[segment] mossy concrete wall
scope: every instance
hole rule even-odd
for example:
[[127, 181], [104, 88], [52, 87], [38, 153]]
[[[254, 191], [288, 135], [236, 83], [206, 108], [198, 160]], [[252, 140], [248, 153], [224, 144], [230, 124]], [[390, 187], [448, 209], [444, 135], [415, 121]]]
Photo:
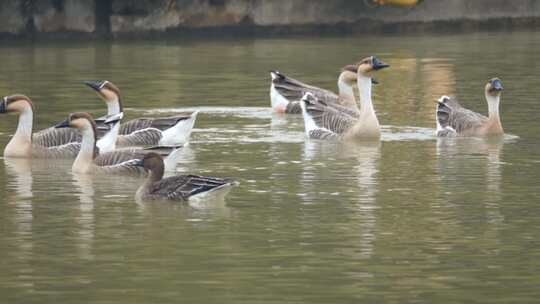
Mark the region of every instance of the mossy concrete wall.
[[455, 24], [460, 21], [475, 22], [495, 22], [499, 20], [507, 24], [512, 20], [527, 20], [535, 25], [540, 18], [540, 0], [425, 0], [415, 7], [411, 8], [379, 7], [375, 8], [366, 6], [364, 0], [167, 0], [2, 0], [0, 4], [0, 34], [16, 36], [37, 36], [58, 33], [82, 33], [97, 37], [102, 36], [118, 37], [149, 33], [176, 33], [197, 30], [210, 30], [226, 28], [230, 32], [249, 30], [255, 28], [260, 32], [277, 28], [283, 29], [310, 28], [315, 32], [322, 26], [326, 28], [335, 28], [339, 31], [356, 32], [388, 28], [389, 25], [395, 29], [412, 24], [429, 27], [433, 23], [444, 23]]

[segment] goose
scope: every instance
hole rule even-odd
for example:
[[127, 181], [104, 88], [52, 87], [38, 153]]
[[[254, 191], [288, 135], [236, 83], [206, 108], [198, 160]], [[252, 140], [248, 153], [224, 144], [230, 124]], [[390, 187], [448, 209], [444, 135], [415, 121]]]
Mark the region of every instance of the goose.
[[[96, 129], [96, 123], [90, 114], [80, 112], [70, 114], [66, 120], [55, 127], [58, 128], [71, 128], [78, 129], [82, 136], [82, 140], [80, 150], [73, 164], [72, 169], [73, 172], [82, 174], [93, 173], [123, 174], [143, 174], [144, 170], [134, 164], [137, 160], [141, 160], [144, 155], [158, 149], [157, 147], [148, 150], [138, 149], [123, 149], [104, 153], [100, 153], [96, 145], [97, 138]], [[165, 164], [165, 170], [170, 171], [175, 169], [178, 155], [180, 149], [176, 147], [166, 148], [166, 147], [161, 148], [168, 154]]]
[[270, 71], [271, 77], [270, 96], [272, 108], [278, 113], [297, 114], [301, 114], [302, 112], [300, 104], [300, 100], [306, 92], [310, 92], [320, 100], [328, 104], [335, 104], [343, 106], [349, 109], [354, 113], [358, 113], [358, 109], [353, 90], [353, 86], [356, 80], [357, 67], [354, 65], [348, 65], [343, 67], [338, 78], [338, 83], [339, 95], [327, 90], [306, 84], [282, 74], [278, 71]]
[[164, 170], [164, 163], [162, 157], [156, 153], [147, 153], [144, 158], [136, 163], [139, 166], [150, 172], [144, 183], [137, 190], [135, 196], [137, 200], [149, 201], [154, 200], [164, 200], [187, 201], [197, 198], [201, 198], [210, 194], [224, 196], [229, 192], [232, 187], [239, 185], [239, 183], [231, 179], [227, 179], [194, 175], [179, 175], [163, 178]]
[[64, 135], [71, 136], [69, 132], [61, 133], [49, 134], [47, 138], [41, 138], [37, 136], [39, 140], [35, 140], [32, 133], [33, 127], [33, 104], [29, 97], [19, 94], [5, 96], [0, 103], [0, 113], [17, 113], [19, 117], [16, 131], [14, 135], [5, 147], [3, 156], [7, 157], [24, 158], [74, 158], [77, 154], [81, 145], [76, 142], [69, 142], [62, 144], [55, 145], [56, 142], [62, 142], [59, 138]]
[[463, 107], [453, 98], [446, 96], [440, 97], [437, 101], [436, 121], [437, 123], [437, 136], [441, 137], [464, 136], [476, 136], [480, 137], [489, 136], [499, 136], [504, 134], [499, 114], [499, 107], [501, 94], [503, 90], [502, 81], [498, 78], [491, 78], [485, 86], [485, 96], [488, 106], [488, 117], [478, 113], [474, 112]]
[[345, 112], [338, 106], [332, 106], [323, 100], [318, 99], [315, 95], [309, 92], [304, 95], [301, 101], [301, 106], [305, 124], [306, 135], [310, 138], [315, 139], [338, 139], [347, 141], [356, 140], [378, 140], [380, 137], [380, 128], [378, 120], [374, 110], [371, 97], [372, 79], [372, 74], [377, 71], [389, 67], [389, 65], [381, 61], [375, 56], [364, 58], [357, 66], [357, 83], [361, 105], [359, 115], [350, 115]]
[[[39, 131], [32, 134], [32, 143], [38, 147], [57, 148], [75, 142], [80, 142], [81, 136], [76, 130], [66, 129], [57, 129], [53, 126]], [[27, 96], [19, 94], [7, 96], [2, 99], [11, 103], [17, 101], [17, 99], [21, 99], [21, 106], [17, 106], [15, 112], [22, 114], [20, 122], [24, 124], [25, 117], [28, 117], [28, 122], [31, 115], [33, 119], [34, 110], [33, 103]], [[106, 147], [107, 144], [105, 140], [110, 137], [114, 136], [114, 132], [109, 132], [114, 125], [119, 123], [115, 117], [110, 117], [104, 121], [100, 129], [100, 133], [104, 140], [98, 141], [98, 147]], [[56, 157], [70, 157], [67, 153], [68, 150], [62, 149], [64, 152], [58, 154], [59, 150], [54, 148]], [[71, 145], [70, 148], [76, 148], [78, 145]], [[22, 145], [20, 149], [25, 149]], [[12, 146], [11, 149], [16, 146]]]
[[[116, 146], [152, 146], [157, 145], [164, 146], [179, 145], [188, 142], [192, 130], [195, 122], [198, 111], [196, 111], [174, 116], [159, 118], [140, 118], [129, 121], [119, 126], [118, 137], [116, 140]], [[117, 115], [123, 112], [120, 91], [114, 84], [106, 80], [99, 81], [85, 81], [85, 84], [97, 92], [98, 96], [106, 102], [108, 110], [108, 115]], [[97, 119], [98, 125], [104, 118]]]

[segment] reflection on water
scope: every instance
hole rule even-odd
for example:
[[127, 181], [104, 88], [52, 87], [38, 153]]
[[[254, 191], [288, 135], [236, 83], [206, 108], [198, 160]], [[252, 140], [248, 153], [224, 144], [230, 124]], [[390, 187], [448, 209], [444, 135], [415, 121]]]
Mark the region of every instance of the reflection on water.
[[11, 177], [7, 184], [9, 189], [14, 189], [18, 197], [23, 198], [33, 198], [32, 189], [32, 183], [33, 181], [31, 172], [31, 168], [32, 160], [27, 159], [9, 158], [4, 158], [4, 163], [6, 167], [8, 175], [12, 176]]
[[93, 259], [92, 250], [92, 245], [94, 238], [94, 229], [95, 225], [94, 212], [94, 199], [93, 176], [86, 174], [79, 174], [73, 173], [73, 185], [79, 199], [79, 214], [74, 217], [79, 227], [77, 233], [79, 237], [78, 238], [79, 255], [82, 259], [86, 259], [88, 260]]
[[[540, 142], [533, 113], [540, 112], [535, 89], [540, 70], [530, 68], [539, 58], [540, 34], [530, 33], [493, 33], [444, 36], [345, 38], [315, 38], [181, 42], [169, 41], [48, 45], [0, 45], [0, 55], [3, 59], [0, 86], [1, 94], [26, 93], [35, 101], [37, 130], [64, 119], [72, 111], [106, 112], [104, 104], [80, 81], [90, 79], [109, 79], [121, 88], [128, 119], [140, 116], [162, 115], [196, 109], [200, 111], [190, 145], [183, 149], [177, 172], [235, 178], [242, 183], [223, 200], [180, 204], [168, 202], [136, 202], [133, 196], [143, 177], [94, 176], [71, 174], [72, 160], [5, 160], [0, 163], [0, 271], [1, 298], [8, 303], [177, 302], [179, 298], [190, 303], [353, 303], [362, 302], [419, 303], [473, 302], [530, 303], [537, 301], [540, 278], [533, 272], [539, 259], [540, 195], [537, 189]], [[383, 128], [381, 143], [353, 145], [306, 140], [302, 116], [278, 115], [270, 111], [268, 93], [269, 69], [276, 69], [311, 84], [334, 90], [339, 67], [374, 53], [393, 66], [376, 77], [381, 83], [374, 88], [374, 105]], [[457, 138], [435, 138], [434, 99], [443, 94], [459, 96], [470, 109], [484, 113], [483, 83], [495, 75], [506, 83], [501, 110], [505, 130], [518, 136], [506, 136], [503, 141]], [[5, 145], [16, 127], [14, 115], [0, 118], [0, 148]], [[501, 60], [512, 53], [512, 60]]]

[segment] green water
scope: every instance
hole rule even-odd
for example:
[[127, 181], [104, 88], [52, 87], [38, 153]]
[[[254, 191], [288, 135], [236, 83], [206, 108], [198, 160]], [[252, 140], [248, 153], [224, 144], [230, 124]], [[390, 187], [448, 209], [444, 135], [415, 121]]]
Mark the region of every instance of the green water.
[[[539, 126], [540, 32], [520, 32], [396, 37], [316, 38], [167, 42], [27, 44], [0, 45], [0, 96], [21, 92], [31, 97], [36, 107], [35, 130], [63, 120], [70, 111], [89, 111], [99, 116], [106, 111], [103, 102], [81, 81], [91, 79], [107, 79], [121, 87], [127, 118], [145, 115], [165, 115], [188, 108], [200, 110], [190, 146], [184, 151], [177, 171], [236, 178], [242, 183], [221, 203], [183, 205], [174, 203], [136, 203], [132, 197], [142, 178], [72, 175], [69, 161], [0, 161], [0, 303], [493, 303], [534, 303], [540, 296], [540, 143]], [[310, 141], [304, 138], [302, 117], [272, 115], [269, 106], [269, 68], [328, 89], [334, 89], [339, 67], [374, 53], [393, 66], [379, 73], [373, 101], [383, 128], [381, 144], [348, 146]], [[434, 100], [443, 94], [457, 95], [465, 106], [484, 113], [488, 110], [482, 94], [485, 82], [494, 75], [501, 78], [505, 89], [501, 106], [503, 125], [509, 136], [496, 142], [477, 139], [437, 140], [434, 136]], [[15, 130], [16, 116], [0, 116], [0, 148], [4, 147]]]

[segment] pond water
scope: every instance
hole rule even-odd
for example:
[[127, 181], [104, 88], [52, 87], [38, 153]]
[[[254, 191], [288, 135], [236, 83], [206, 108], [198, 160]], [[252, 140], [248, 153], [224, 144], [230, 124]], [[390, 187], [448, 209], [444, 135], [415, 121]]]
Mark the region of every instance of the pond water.
[[[65, 119], [69, 112], [88, 111], [97, 115], [105, 114], [105, 105], [82, 81], [92, 79], [109, 79], [121, 89], [127, 118], [149, 115], [165, 115], [190, 109], [200, 110], [190, 144], [183, 152], [178, 172], [236, 178], [242, 184], [230, 192], [225, 201], [193, 204], [134, 202], [134, 192], [143, 179], [131, 177], [72, 175], [69, 161], [0, 160], [0, 295], [4, 303], [458, 303], [533, 303], [540, 297], [540, 141], [539, 127], [540, 31], [446, 35], [350, 37], [130, 42], [1, 44], [0, 95], [23, 93], [31, 97], [36, 107], [35, 131]], [[281, 116], [270, 111], [268, 70], [273, 69], [306, 82], [334, 90], [339, 68], [372, 54], [392, 65], [377, 75], [380, 84], [374, 88], [374, 104], [384, 131], [379, 144], [347, 145], [306, 140], [301, 116]], [[488, 112], [482, 89], [488, 78], [500, 76], [504, 86], [501, 108], [503, 125], [508, 135], [499, 140], [467, 139], [437, 139], [434, 135], [434, 100], [443, 94], [457, 96], [464, 106], [483, 113]], [[15, 130], [16, 116], [0, 116], [0, 148], [4, 147]]]

